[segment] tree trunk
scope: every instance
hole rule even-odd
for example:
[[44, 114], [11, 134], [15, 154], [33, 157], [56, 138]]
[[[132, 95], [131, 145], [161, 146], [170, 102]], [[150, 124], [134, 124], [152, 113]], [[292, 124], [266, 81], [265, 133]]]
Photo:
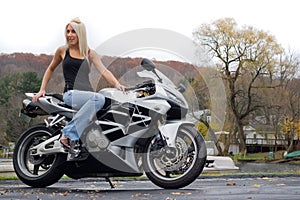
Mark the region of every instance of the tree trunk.
[[232, 138], [236, 139], [236, 135], [237, 131], [236, 123], [234, 122], [233, 122], [230, 127], [229, 133], [226, 138], [226, 142], [225, 144], [224, 151], [225, 155], [228, 155], [229, 153], [230, 146], [231, 144], [235, 144], [235, 141], [234, 143], [232, 139], [234, 139]]
[[226, 137], [224, 146], [224, 150], [223, 155], [226, 156], [229, 154], [229, 150], [231, 142], [231, 134], [233, 133], [229, 133], [229, 134], [224, 137]]
[[287, 152], [292, 152], [293, 150], [293, 139], [292, 137], [289, 141], [289, 146], [288, 144]]
[[240, 152], [244, 153], [245, 155], [246, 151], [246, 145], [245, 140], [246, 140], [244, 132], [242, 123], [238, 120], [237, 121], [238, 134], [239, 142]]

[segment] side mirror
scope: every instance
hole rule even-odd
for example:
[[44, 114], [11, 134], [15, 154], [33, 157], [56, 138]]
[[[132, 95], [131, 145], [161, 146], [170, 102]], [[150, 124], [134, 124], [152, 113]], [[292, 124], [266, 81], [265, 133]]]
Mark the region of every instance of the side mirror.
[[155, 65], [151, 60], [144, 58], [141, 63], [142, 66], [145, 70], [153, 72], [157, 77], [159, 82], [162, 83], [162, 80], [159, 76], [155, 70], [156, 66]]
[[145, 70], [149, 71], [153, 71], [155, 69], [155, 65], [151, 60], [144, 58], [141, 63], [141, 65]]
[[179, 92], [184, 93], [186, 91], [186, 87], [181, 83], [180, 84], [177, 89], [178, 89]]

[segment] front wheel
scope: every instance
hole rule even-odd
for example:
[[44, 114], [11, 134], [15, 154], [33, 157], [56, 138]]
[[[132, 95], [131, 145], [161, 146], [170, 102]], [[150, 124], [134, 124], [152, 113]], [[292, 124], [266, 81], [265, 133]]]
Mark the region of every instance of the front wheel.
[[148, 178], [155, 184], [160, 187], [167, 189], [176, 189], [184, 187], [192, 183], [201, 173], [205, 165], [207, 155], [205, 142], [201, 134], [194, 128], [190, 126], [181, 126], [178, 130], [177, 134], [176, 143], [176, 148], [163, 147], [162, 143], [159, 137], [155, 137], [147, 144], [146, 148], [146, 152], [143, 156], [143, 164], [145, 172]]
[[31, 148], [45, 141], [54, 135], [55, 131], [48, 128], [41, 124], [30, 128], [21, 135], [16, 144], [13, 156], [13, 164], [15, 172], [21, 181], [26, 184], [32, 187], [45, 187], [53, 184], [59, 180], [63, 175], [63, 171], [62, 164], [65, 159], [62, 155], [58, 154], [48, 155], [39, 156], [31, 154]]

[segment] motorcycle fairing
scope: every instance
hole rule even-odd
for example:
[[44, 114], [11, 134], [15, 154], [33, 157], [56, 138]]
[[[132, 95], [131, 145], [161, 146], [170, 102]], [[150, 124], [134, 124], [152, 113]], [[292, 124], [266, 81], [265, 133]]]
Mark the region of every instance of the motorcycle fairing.
[[194, 126], [194, 124], [188, 121], [175, 120], [173, 121], [167, 121], [169, 122], [158, 127], [161, 133], [167, 142], [167, 144], [169, 147], [173, 147], [175, 148], [177, 132], [180, 126], [185, 125]]

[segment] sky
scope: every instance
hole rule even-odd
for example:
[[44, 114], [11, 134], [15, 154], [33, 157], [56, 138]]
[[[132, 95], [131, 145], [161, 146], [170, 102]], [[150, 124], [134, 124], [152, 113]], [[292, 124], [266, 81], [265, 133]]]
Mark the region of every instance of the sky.
[[[0, 53], [12, 53], [19, 52], [39, 54], [53, 54], [57, 48], [65, 43], [64, 32], [65, 25], [74, 17], [79, 17], [85, 24], [87, 29], [88, 43], [91, 48], [97, 48], [110, 39], [125, 32], [148, 28], [169, 30], [184, 36], [192, 40], [192, 32], [203, 23], [211, 23], [215, 20], [222, 18], [229, 17], [234, 18], [239, 26], [249, 25], [260, 30], [263, 30], [274, 36], [283, 47], [298, 52], [300, 51], [300, 29], [299, 22], [300, 16], [298, 0], [208, 0], [204, 1], [200, 0], [154, 0], [148, 1], [136, 0], [43, 0], [2, 0], [0, 16], [1, 21], [0, 38]], [[160, 51], [161, 54], [168, 53], [167, 51]], [[126, 45], [125, 41], [122, 45]], [[135, 54], [139, 54], [138, 50]]]

